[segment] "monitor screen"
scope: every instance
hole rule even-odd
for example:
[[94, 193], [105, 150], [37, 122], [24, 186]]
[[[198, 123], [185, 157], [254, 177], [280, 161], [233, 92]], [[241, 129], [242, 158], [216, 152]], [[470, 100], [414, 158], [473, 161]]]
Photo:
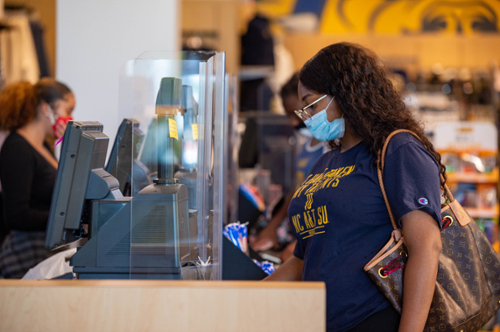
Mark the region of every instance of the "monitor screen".
[[[136, 160], [143, 141], [144, 136], [143, 132], [139, 129], [139, 122], [133, 119], [124, 119], [121, 124], [118, 130], [108, 162], [105, 169], [109, 173], [117, 179], [120, 184], [120, 190], [124, 196], [130, 196], [132, 192], [131, 187], [131, 179], [132, 169], [136, 170], [136, 173], [139, 166], [133, 164]], [[138, 180], [139, 175], [135, 174], [134, 180]], [[141, 182], [145, 182], [145, 179], [141, 179]], [[147, 176], [148, 171], [143, 177]]]
[[158, 154], [156, 142], [157, 126], [157, 122], [156, 118], [150, 122], [149, 127], [145, 136], [142, 144], [139, 150], [137, 158], [149, 169], [151, 178], [155, 178], [156, 176], [158, 165]]
[[75, 121], [69, 121], [63, 139], [59, 164], [53, 194], [46, 234], [46, 247], [50, 249], [73, 241], [81, 236], [83, 232], [83, 227], [81, 222], [89, 179], [92, 170], [104, 167], [109, 138], [103, 132], [103, 125], [94, 121], [83, 122]]

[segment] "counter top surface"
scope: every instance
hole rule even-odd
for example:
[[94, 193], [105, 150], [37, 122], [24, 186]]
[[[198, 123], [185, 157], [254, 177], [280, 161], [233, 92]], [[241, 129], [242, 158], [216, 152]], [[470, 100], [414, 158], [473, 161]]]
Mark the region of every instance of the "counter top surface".
[[305, 289], [325, 289], [325, 284], [321, 282], [277, 282], [247, 281], [182, 281], [160, 280], [9, 280], [5, 279], [0, 281], [0, 287], [132, 287], [166, 287], [195, 288], [266, 288]]

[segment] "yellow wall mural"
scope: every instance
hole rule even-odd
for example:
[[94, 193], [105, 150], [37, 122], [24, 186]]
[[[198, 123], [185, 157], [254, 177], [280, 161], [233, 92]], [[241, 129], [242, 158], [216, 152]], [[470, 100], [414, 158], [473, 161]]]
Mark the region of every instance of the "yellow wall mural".
[[258, 4], [259, 11], [268, 16], [274, 17], [301, 12], [307, 12], [310, 6], [310, 12], [317, 14], [319, 21], [319, 32], [331, 34], [364, 34], [369, 33], [395, 35], [408, 34], [413, 35], [425, 33], [452, 35], [499, 34], [500, 0], [494, 0], [261, 0]]

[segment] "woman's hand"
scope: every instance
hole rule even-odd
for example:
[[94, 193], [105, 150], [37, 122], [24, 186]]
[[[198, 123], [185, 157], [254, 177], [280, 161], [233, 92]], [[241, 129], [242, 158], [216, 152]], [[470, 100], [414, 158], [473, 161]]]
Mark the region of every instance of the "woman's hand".
[[251, 245], [252, 249], [256, 251], [263, 251], [271, 249], [278, 249], [278, 240], [277, 231], [279, 227], [283, 221], [287, 216], [287, 211], [291, 200], [293, 196], [294, 192], [290, 192], [285, 198], [284, 203], [268, 224], [259, 234], [256, 241]]
[[55, 133], [55, 138], [57, 139], [61, 138], [64, 134], [67, 126], [67, 122], [59, 121], [55, 123], [55, 130], [54, 135]]
[[404, 279], [403, 302], [401, 319], [399, 328], [399, 332], [422, 332], [424, 328], [429, 312], [431, 303], [434, 293], [439, 261], [439, 257], [442, 247], [440, 232], [437, 222], [427, 213], [419, 210], [415, 210], [403, 216], [402, 221], [404, 236], [404, 240], [408, 253], [408, 261], [404, 271]]
[[273, 227], [274, 225], [270, 222], [258, 235], [257, 240], [252, 245], [252, 249], [256, 251], [263, 251], [271, 249], [276, 249], [278, 246], [277, 227]]

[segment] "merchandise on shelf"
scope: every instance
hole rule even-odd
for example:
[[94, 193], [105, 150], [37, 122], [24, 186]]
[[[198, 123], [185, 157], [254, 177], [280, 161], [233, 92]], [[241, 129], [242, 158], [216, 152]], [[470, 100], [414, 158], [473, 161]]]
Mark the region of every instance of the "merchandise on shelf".
[[492, 244], [495, 242], [498, 237], [498, 220], [497, 218], [493, 218], [491, 219], [476, 219], [477, 223], [488, 239]]
[[497, 163], [497, 132], [494, 124], [483, 122], [450, 122], [437, 125], [434, 145], [441, 154], [443, 163], [446, 167], [447, 173], [447, 182], [456, 200], [465, 207], [467, 211], [476, 221], [484, 232], [491, 243], [497, 242], [498, 234], [498, 225], [499, 207], [497, 193], [499, 174]]

